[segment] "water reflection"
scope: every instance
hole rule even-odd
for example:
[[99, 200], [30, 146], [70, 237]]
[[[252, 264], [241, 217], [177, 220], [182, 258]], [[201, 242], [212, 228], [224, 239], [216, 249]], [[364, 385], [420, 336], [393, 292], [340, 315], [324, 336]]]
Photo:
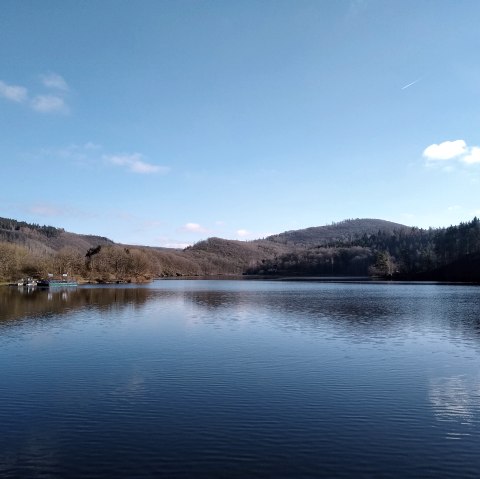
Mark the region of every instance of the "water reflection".
[[[480, 418], [480, 377], [471, 377], [464, 375], [434, 378], [430, 380], [429, 389], [429, 399], [436, 419], [440, 422], [445, 422], [449, 423], [453, 426], [472, 426]], [[460, 433], [458, 427], [448, 431], [448, 435], [452, 438], [457, 438], [462, 434], [468, 434], [464, 427]]]
[[[202, 314], [198, 317], [207, 322], [222, 322], [239, 319], [249, 312], [247, 316], [273, 322], [277, 327], [309, 333], [334, 328], [342, 333], [366, 340], [374, 340], [380, 337], [392, 339], [396, 335], [404, 335], [406, 329], [415, 334], [425, 329], [451, 335], [453, 340], [457, 336], [478, 342], [480, 338], [480, 299], [478, 288], [457, 286], [405, 285], [319, 284], [307, 285], [304, 289], [298, 288], [291, 290], [284, 288], [274, 288], [265, 291], [247, 290], [237, 291], [219, 290], [187, 290], [182, 293], [185, 301], [193, 303]], [[230, 311], [227, 316], [221, 313], [226, 310]]]
[[154, 296], [154, 292], [145, 288], [131, 288], [119, 287], [115, 288], [85, 287], [45, 290], [36, 289], [32, 290], [3, 287], [0, 291], [0, 325], [5, 326], [16, 320], [30, 317], [37, 318], [55, 314], [64, 314], [87, 307], [102, 311], [106, 311], [114, 307], [124, 308], [129, 305], [139, 306], [143, 305]]
[[174, 281], [138, 287], [82, 287], [60, 291], [19, 291], [14, 288], [0, 289], [0, 425], [0, 477], [226, 477], [233, 470], [235, 477], [427, 477], [478, 477], [480, 432], [479, 319], [479, 288], [425, 286], [252, 282]]
[[399, 285], [304, 283], [283, 283], [251, 281], [185, 281], [158, 281], [147, 287], [81, 287], [56, 291], [9, 288], [0, 288], [0, 324], [27, 317], [37, 317], [52, 314], [63, 314], [87, 307], [105, 311], [113, 308], [123, 308], [129, 305], [139, 307], [148, 304], [155, 309], [156, 301], [175, 299], [196, 307], [192, 313], [196, 320], [219, 325], [234, 321], [268, 321], [278, 328], [312, 333], [318, 331], [334, 330], [358, 339], [367, 341], [404, 335], [405, 331], [418, 332], [426, 328], [450, 334], [451, 339], [471, 340], [478, 345], [480, 338], [480, 300], [479, 289], [474, 287], [427, 285]]

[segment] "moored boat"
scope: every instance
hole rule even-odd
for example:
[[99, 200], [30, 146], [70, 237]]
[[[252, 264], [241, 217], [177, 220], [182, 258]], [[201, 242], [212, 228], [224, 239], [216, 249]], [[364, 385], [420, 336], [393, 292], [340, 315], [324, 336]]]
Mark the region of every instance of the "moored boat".
[[36, 284], [38, 288], [48, 288], [69, 287], [73, 287], [78, 286], [78, 282], [74, 279], [70, 279], [64, 275], [63, 279], [55, 279], [51, 278], [38, 281]]
[[26, 279], [22, 279], [17, 282], [18, 287], [25, 287], [32, 288], [36, 286], [38, 281], [32, 278], [28, 278]]

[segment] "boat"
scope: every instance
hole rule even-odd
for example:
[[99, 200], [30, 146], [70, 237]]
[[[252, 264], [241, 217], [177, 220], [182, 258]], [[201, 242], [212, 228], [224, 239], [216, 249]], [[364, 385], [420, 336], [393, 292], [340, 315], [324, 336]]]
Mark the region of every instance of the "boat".
[[50, 280], [41, 280], [37, 282], [37, 287], [40, 288], [44, 288], [65, 287], [78, 286], [78, 282], [74, 280], [58, 280], [52, 279]]
[[38, 288], [50, 288], [69, 287], [73, 287], [78, 286], [78, 282], [73, 279], [69, 279], [65, 273], [61, 279], [57, 279], [51, 278], [47, 279], [39, 280], [36, 284]]
[[36, 286], [37, 286], [37, 280], [36, 280], [32, 278], [28, 278], [26, 279], [22, 279], [17, 283], [18, 287], [25, 287], [32, 288]]

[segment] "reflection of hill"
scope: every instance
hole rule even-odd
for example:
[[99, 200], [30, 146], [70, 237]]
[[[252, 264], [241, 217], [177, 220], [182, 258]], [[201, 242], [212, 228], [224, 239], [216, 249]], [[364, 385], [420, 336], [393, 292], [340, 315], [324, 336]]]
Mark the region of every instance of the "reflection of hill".
[[243, 291], [234, 292], [220, 291], [195, 291], [185, 292], [185, 298], [191, 301], [197, 306], [212, 313], [217, 309], [223, 309], [228, 308], [234, 314], [242, 310], [248, 312], [247, 316], [254, 318], [259, 317], [275, 321], [278, 326], [307, 331], [321, 329], [327, 325], [350, 329], [356, 333], [365, 334], [381, 330], [390, 330], [396, 323], [395, 313], [388, 301], [365, 298], [365, 294], [359, 296], [353, 291], [345, 292], [338, 289], [331, 290], [310, 292], [294, 290], [290, 291], [271, 291], [267, 292]]
[[[418, 285], [378, 284], [341, 286], [329, 283], [325, 288], [311, 289], [286, 288], [268, 291], [260, 285], [258, 290], [242, 291], [185, 291], [184, 297], [196, 305], [204, 313], [204, 319], [209, 322], [241, 317], [256, 320], [274, 322], [277, 327], [311, 333], [336, 330], [346, 333], [359, 340], [370, 340], [387, 337], [391, 338], [409, 328], [430, 330], [432, 322], [445, 331], [456, 331], [463, 336], [476, 341], [480, 341], [480, 320], [478, 314], [477, 289], [473, 287], [453, 286]], [[458, 301], [457, 296], [461, 290], [455, 288], [461, 288], [468, 298], [471, 294], [472, 301]], [[452, 304], [455, 308], [455, 315], [451, 313]], [[221, 310], [228, 310], [228, 315], [222, 314]], [[466, 294], [464, 288], [472, 288]]]
[[27, 291], [11, 287], [1, 287], [0, 292], [0, 325], [6, 322], [33, 316], [39, 317], [54, 314], [60, 314], [87, 307], [99, 310], [108, 310], [114, 307], [122, 308], [129, 305], [140, 306], [147, 302], [153, 291], [143, 288], [98, 288], [94, 287], [68, 288], [56, 291], [38, 290]]

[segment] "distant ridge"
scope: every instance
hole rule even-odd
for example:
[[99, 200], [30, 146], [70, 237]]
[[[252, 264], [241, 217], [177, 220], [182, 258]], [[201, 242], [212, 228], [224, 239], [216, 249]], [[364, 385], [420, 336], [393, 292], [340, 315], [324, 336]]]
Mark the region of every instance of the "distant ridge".
[[72, 248], [79, 251], [86, 251], [90, 248], [100, 245], [111, 245], [115, 243], [107, 238], [95, 235], [90, 235], [78, 234], [67, 232], [62, 228], [56, 228], [52, 226], [41, 226], [37, 224], [32, 224], [7, 218], [0, 218], [0, 242], [12, 243], [24, 247], [30, 251], [36, 253], [53, 253], [65, 248]]
[[285, 232], [262, 239], [247, 241], [231, 240], [211, 237], [184, 249], [119, 244], [105, 237], [71, 233], [59, 228], [0, 218], [0, 282], [16, 280], [25, 276], [44, 277], [48, 273], [69, 273], [85, 281], [100, 282], [139, 282], [161, 277], [186, 276], [239, 275], [243, 274], [289, 276], [293, 275], [314, 276], [372, 276], [402, 279], [452, 278], [456, 281], [478, 281], [478, 260], [480, 253], [480, 220], [475, 217], [472, 221], [449, 227], [427, 230], [379, 219], [351, 219], [332, 224]]
[[364, 235], [371, 235], [382, 231], [387, 233], [412, 228], [405, 225], [389, 221], [378, 219], [366, 219], [350, 219], [324, 226], [311, 227], [304, 229], [287, 231], [279, 234], [267, 237], [266, 240], [284, 244], [309, 246], [337, 242], [351, 241]]

